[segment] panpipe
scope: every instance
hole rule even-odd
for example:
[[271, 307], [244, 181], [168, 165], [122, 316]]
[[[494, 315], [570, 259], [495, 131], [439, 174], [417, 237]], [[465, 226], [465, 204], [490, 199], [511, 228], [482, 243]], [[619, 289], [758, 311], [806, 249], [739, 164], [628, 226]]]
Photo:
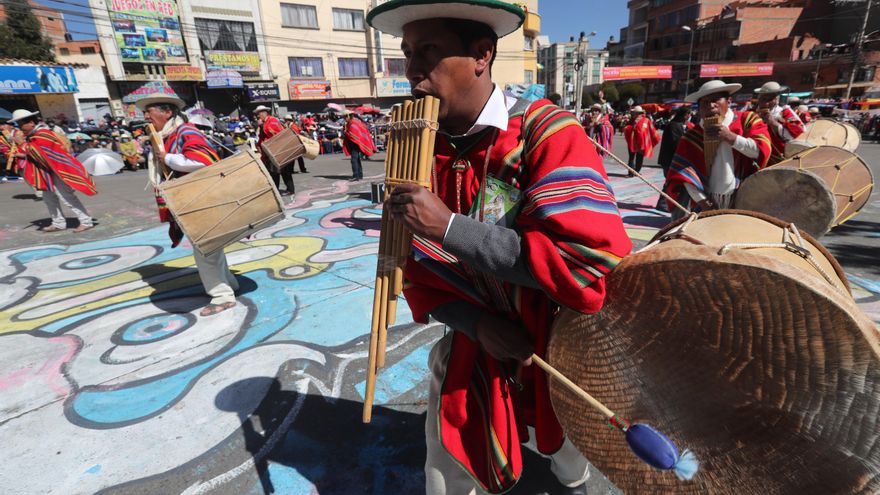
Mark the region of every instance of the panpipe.
[[708, 116], [703, 118], [704, 139], [703, 148], [705, 162], [707, 169], [711, 169], [721, 141], [718, 135], [710, 137], [706, 132], [709, 127], [719, 124], [722, 122], [723, 117], [719, 115]]
[[10, 171], [13, 170], [15, 155], [18, 151], [18, 147], [16, 143], [10, 138], [10, 142], [11, 146], [7, 156], [6, 171]]
[[[363, 423], [370, 422], [378, 369], [384, 366], [388, 327], [395, 323], [397, 300], [403, 288], [403, 269], [411, 249], [412, 235], [402, 224], [392, 219], [389, 209], [385, 207], [382, 214], [374, 298], [371, 327], [367, 374], [363, 413]], [[430, 189], [435, 139], [438, 126], [439, 100], [430, 95], [415, 101], [407, 101], [393, 109], [385, 165], [385, 200], [398, 184], [417, 184]]]
[[[153, 148], [153, 156], [158, 158], [158, 152], [160, 149], [164, 153], [164, 142], [156, 129], [152, 123], [148, 123], [147, 126], [148, 131]], [[167, 180], [171, 178], [172, 171], [165, 163], [157, 158], [156, 161], [159, 165], [162, 176]]]

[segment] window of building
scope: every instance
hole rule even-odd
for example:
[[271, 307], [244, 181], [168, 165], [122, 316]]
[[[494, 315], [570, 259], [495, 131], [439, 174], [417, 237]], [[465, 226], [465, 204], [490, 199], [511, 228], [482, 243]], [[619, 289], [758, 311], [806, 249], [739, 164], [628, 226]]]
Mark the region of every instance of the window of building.
[[341, 30], [364, 31], [364, 16], [363, 11], [355, 10], [332, 8], [333, 20], [334, 29]]
[[215, 19], [195, 18], [195, 25], [200, 46], [203, 51], [211, 50], [258, 52], [255, 30], [253, 23]]
[[70, 55], [70, 50], [67, 48], [59, 48], [60, 54], [63, 55]]
[[406, 60], [402, 58], [385, 58], [385, 71], [386, 75], [391, 76], [405, 76], [406, 66]]
[[88, 46], [85, 46], [81, 47], [80, 52], [82, 54], [96, 54], [96, 50], [95, 47]]
[[367, 62], [366, 58], [338, 58], [339, 76], [343, 78], [354, 78], [369, 77]]
[[524, 83], [527, 84], [532, 84], [534, 81], [534, 71], [530, 70], [525, 70], [524, 73]]
[[316, 7], [311, 5], [289, 4], [281, 3], [282, 27], [307, 28], [311, 28], [318, 29]]
[[856, 74], [856, 80], [860, 82], [871, 82], [874, 80], [876, 69], [876, 67], [871, 66], [867, 67], [860, 68]]
[[291, 78], [304, 77], [324, 77], [323, 65], [321, 57], [291, 57], [289, 60], [289, 66]]
[[534, 38], [533, 38], [529, 36], [524, 36], [524, 50], [531, 51], [534, 49]]

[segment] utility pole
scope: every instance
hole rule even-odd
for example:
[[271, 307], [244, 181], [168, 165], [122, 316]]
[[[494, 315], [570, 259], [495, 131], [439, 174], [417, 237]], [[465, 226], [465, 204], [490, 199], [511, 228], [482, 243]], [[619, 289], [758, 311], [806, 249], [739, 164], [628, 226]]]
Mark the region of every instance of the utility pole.
[[689, 92], [690, 81], [691, 77], [691, 70], [695, 29], [688, 26], [682, 26], [682, 30], [690, 33], [690, 44], [688, 57], [687, 74], [685, 84], [685, 88], [684, 97], [686, 97]]
[[582, 102], [582, 80], [581, 73], [584, 63], [582, 47], [585, 37], [585, 33], [582, 31], [579, 38], [575, 65], [576, 75], [576, 82], [575, 86], [576, 96], [576, 102], [574, 112], [575, 116], [580, 120], [580, 110]]
[[855, 78], [856, 73], [861, 63], [862, 44], [864, 39], [872, 4], [872, 0], [866, 0], [866, 8], [862, 26], [857, 40], [854, 46], [853, 57], [853, 66], [850, 74], [845, 96], [844, 100], [849, 100], [853, 83]]

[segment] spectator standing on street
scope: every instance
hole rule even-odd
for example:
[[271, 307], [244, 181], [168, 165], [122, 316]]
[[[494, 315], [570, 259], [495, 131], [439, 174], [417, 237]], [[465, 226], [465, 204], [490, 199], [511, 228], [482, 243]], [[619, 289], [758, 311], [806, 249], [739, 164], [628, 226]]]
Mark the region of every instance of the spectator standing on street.
[[[260, 149], [263, 143], [284, 130], [284, 126], [279, 119], [271, 115], [271, 109], [265, 106], [261, 105], [254, 110], [259, 122], [259, 138], [258, 145]], [[275, 169], [268, 157], [262, 154], [262, 161], [277, 187], [279, 186], [280, 179], [283, 179], [286, 189], [281, 195], [290, 195], [295, 193], [295, 188], [292, 176], [292, 166], [288, 166], [283, 168], [279, 171]]]
[[363, 173], [361, 159], [361, 155], [371, 156], [377, 151], [371, 135], [368, 128], [354, 112], [347, 112], [345, 115], [345, 124], [343, 145], [343, 149], [346, 155], [350, 155], [352, 171], [352, 176], [351, 180], [358, 181], [363, 179]]
[[658, 163], [661, 167], [663, 171], [664, 177], [666, 177], [670, 168], [675, 151], [679, 141], [686, 131], [691, 127], [690, 120], [692, 113], [690, 106], [681, 106], [676, 109], [673, 117], [667, 125], [663, 132], [658, 159]]
[[73, 230], [78, 233], [93, 228], [93, 220], [74, 191], [78, 191], [90, 196], [97, 194], [95, 184], [82, 164], [66, 150], [64, 142], [47, 126], [38, 122], [39, 112], [18, 109], [13, 112], [13, 118], [9, 121], [18, 125], [21, 132], [18, 136], [16, 144], [18, 148], [17, 157], [24, 159], [24, 178], [36, 190], [43, 191], [43, 200], [49, 212], [53, 224], [42, 229], [43, 232], [58, 232], [66, 229], [66, 219], [61, 208], [62, 200], [74, 213], [81, 224]]

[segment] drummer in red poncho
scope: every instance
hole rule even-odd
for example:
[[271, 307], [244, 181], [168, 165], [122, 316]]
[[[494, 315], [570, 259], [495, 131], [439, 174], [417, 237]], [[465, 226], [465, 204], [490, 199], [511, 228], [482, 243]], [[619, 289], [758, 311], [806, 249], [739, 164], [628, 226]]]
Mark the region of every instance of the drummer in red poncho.
[[[658, 144], [660, 140], [659, 134], [650, 118], [646, 116], [644, 111], [641, 106], [635, 106], [631, 111], [632, 116], [631, 121], [631, 127], [628, 141], [629, 155], [628, 166], [637, 172], [641, 171], [645, 156], [649, 158], [653, 156], [653, 147]], [[632, 178], [634, 174], [630, 172], [628, 176]]]
[[780, 95], [790, 89], [774, 81], [769, 81], [754, 91], [758, 98], [757, 107], [757, 112], [768, 128], [772, 146], [772, 153], [769, 162], [770, 166], [785, 159], [785, 144], [799, 137], [805, 131], [804, 124], [789, 106], [780, 104]]
[[[179, 177], [211, 165], [220, 160], [219, 156], [209, 143], [206, 136], [193, 125], [188, 123], [181, 110], [184, 106], [183, 100], [174, 96], [157, 94], [146, 97], [135, 103], [143, 113], [146, 120], [153, 124], [165, 146], [153, 150], [154, 170], [160, 170], [161, 163], [173, 171], [173, 177]], [[235, 292], [239, 289], [239, 285], [234, 275], [230, 272], [224, 250], [220, 249], [210, 255], [204, 255], [197, 249], [193, 249], [193, 255], [201, 282], [206, 292], [211, 298], [210, 303], [200, 310], [200, 316], [208, 317], [234, 307], [236, 303]], [[160, 221], [170, 223], [169, 236], [172, 242], [172, 248], [177, 246], [183, 237], [183, 233], [172, 217], [170, 212], [165, 205], [164, 198], [157, 194]]]
[[343, 146], [344, 151], [346, 155], [350, 156], [352, 171], [352, 177], [350, 180], [358, 181], [363, 179], [363, 172], [361, 160], [361, 155], [372, 156], [377, 150], [374, 143], [373, 138], [367, 126], [355, 113], [348, 111], [345, 115], [345, 124]]
[[43, 191], [43, 200], [49, 211], [52, 224], [42, 229], [43, 232], [57, 232], [66, 229], [66, 221], [61, 206], [62, 199], [77, 216], [80, 223], [73, 231], [78, 233], [93, 228], [93, 220], [77, 196], [75, 190], [90, 196], [97, 194], [94, 182], [82, 164], [66, 150], [64, 141], [45, 124], [39, 123], [38, 112], [19, 109], [13, 112], [13, 118], [8, 122], [17, 124], [22, 134], [17, 143], [18, 147], [17, 156], [24, 165], [24, 178], [36, 191]]
[[575, 116], [544, 99], [531, 102], [506, 96], [490, 76], [499, 38], [519, 29], [525, 13], [515, 4], [493, 0], [424, 1], [390, 0], [369, 11], [368, 22], [378, 30], [401, 37], [407, 76], [415, 98], [430, 95], [440, 99], [433, 191], [411, 184], [397, 186], [384, 207], [416, 235], [405, 271], [405, 296], [416, 321], [426, 322], [430, 315], [453, 329], [435, 345], [430, 354], [431, 381], [426, 426], [426, 493], [432, 494], [504, 493], [516, 485], [523, 469], [523, 443], [551, 458], [551, 470], [566, 489], [556, 493], [582, 493], [589, 473], [587, 461], [565, 436], [550, 403], [548, 377], [529, 361], [532, 353], [545, 357], [551, 325], [560, 304], [588, 314], [601, 309], [605, 293], [604, 276], [631, 250], [603, 164]]

